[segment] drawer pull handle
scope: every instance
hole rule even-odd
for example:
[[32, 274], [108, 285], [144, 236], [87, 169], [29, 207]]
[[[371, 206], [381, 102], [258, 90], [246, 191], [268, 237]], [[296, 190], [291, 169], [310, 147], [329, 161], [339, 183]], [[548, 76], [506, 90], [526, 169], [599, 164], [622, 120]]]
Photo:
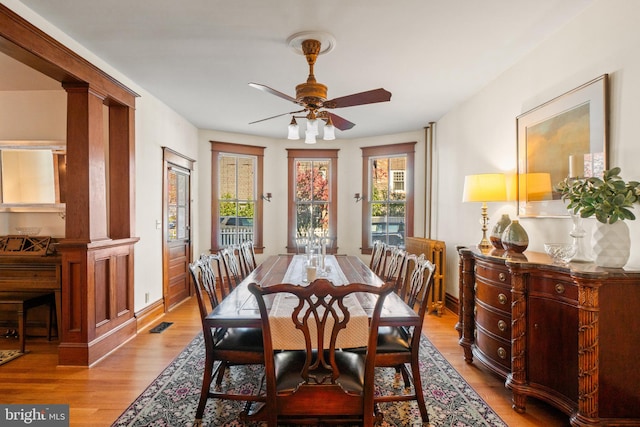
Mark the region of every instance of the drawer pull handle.
[[563, 294], [565, 291], [565, 286], [562, 284], [559, 283], [555, 285], [555, 289], [556, 293], [561, 294]]
[[506, 330], [507, 326], [506, 322], [503, 320], [499, 320], [498, 323], [498, 329], [503, 332]]
[[507, 353], [505, 349], [501, 347], [499, 347], [497, 351], [498, 356], [502, 359], [505, 359]]
[[505, 273], [501, 273], [503, 272], [499, 273], [499, 277], [498, 275], [500, 281], [504, 282], [506, 280], [506, 276]]
[[473, 310], [474, 316], [477, 316], [477, 306], [474, 306]]
[[498, 296], [498, 300], [500, 304], [505, 305], [507, 301], [507, 298], [505, 294], [500, 293]]

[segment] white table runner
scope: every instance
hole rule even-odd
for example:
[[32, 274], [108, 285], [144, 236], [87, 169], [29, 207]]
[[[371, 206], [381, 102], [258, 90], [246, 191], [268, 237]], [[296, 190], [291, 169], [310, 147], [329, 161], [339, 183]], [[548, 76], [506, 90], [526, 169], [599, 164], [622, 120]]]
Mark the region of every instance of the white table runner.
[[[279, 293], [274, 300], [269, 314], [273, 348], [287, 350], [304, 349], [304, 337], [301, 331], [295, 328], [291, 318], [293, 310], [298, 305], [299, 299], [291, 294], [285, 293]], [[340, 348], [349, 348], [366, 346], [368, 341], [369, 319], [354, 294], [350, 294], [343, 300], [349, 312], [350, 318], [347, 327], [338, 334], [336, 346]], [[283, 279], [283, 283], [289, 283], [302, 285], [306, 284], [306, 265], [307, 259], [305, 255], [295, 255], [292, 260]], [[337, 286], [347, 284], [348, 280], [340, 268], [335, 257], [328, 254], [325, 258], [325, 272], [318, 271], [317, 278], [325, 278]], [[325, 328], [324, 342], [328, 347], [333, 321], [329, 319]], [[312, 342], [317, 333], [315, 326], [315, 322], [310, 320], [310, 331], [312, 335]]]
[[[283, 279], [283, 283], [288, 283], [301, 285], [306, 283], [306, 267], [307, 259], [306, 255], [295, 255], [290, 263]], [[347, 284], [348, 280], [340, 268], [335, 256], [333, 255], [325, 255], [325, 270], [321, 272], [318, 268], [316, 278], [324, 278], [331, 281], [335, 286]]]

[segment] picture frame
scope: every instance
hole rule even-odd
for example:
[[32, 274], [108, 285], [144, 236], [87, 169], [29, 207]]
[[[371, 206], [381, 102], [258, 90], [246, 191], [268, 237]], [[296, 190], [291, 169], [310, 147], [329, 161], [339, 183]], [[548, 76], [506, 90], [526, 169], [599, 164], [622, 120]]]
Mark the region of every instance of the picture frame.
[[607, 157], [608, 145], [609, 102], [608, 75], [604, 74], [582, 85], [520, 115], [516, 118], [517, 128], [517, 188], [518, 216], [523, 217], [569, 217], [568, 211], [557, 189], [557, 184], [568, 176], [575, 177], [601, 176], [608, 167]]

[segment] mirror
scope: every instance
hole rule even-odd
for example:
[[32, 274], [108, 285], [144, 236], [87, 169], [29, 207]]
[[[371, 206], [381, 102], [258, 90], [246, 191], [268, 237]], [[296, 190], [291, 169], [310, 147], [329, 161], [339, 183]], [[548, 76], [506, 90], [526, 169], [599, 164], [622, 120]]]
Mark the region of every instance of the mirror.
[[66, 180], [66, 155], [64, 141], [0, 141], [0, 211], [28, 212], [32, 211], [57, 212], [64, 211]]

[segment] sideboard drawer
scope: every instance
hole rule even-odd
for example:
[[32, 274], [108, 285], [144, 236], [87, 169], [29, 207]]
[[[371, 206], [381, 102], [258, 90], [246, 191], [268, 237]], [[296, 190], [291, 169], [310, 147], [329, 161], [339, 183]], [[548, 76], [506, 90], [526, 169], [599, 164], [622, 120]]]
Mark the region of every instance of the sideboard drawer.
[[571, 302], [577, 301], [578, 295], [578, 288], [572, 281], [562, 280], [553, 277], [543, 276], [538, 276], [529, 282], [529, 291], [530, 295], [537, 295], [542, 297], [546, 297], [554, 299], [560, 299], [567, 300]]
[[511, 311], [511, 292], [509, 288], [494, 286], [481, 282], [479, 279], [476, 283], [476, 287], [475, 294], [476, 300], [479, 300], [491, 307], [510, 315]]
[[495, 338], [487, 334], [480, 325], [477, 325], [475, 341], [476, 347], [491, 361], [488, 363], [497, 364], [507, 372], [511, 372], [511, 346], [508, 341], [504, 341], [498, 338]]
[[476, 278], [487, 283], [492, 284], [502, 285], [510, 288], [511, 284], [511, 276], [507, 268], [503, 266], [494, 264], [479, 262], [478, 260], [475, 267]]
[[500, 337], [507, 341], [511, 341], [511, 321], [510, 316], [498, 313], [485, 307], [481, 302], [476, 305], [476, 322], [477, 324], [491, 333]]

